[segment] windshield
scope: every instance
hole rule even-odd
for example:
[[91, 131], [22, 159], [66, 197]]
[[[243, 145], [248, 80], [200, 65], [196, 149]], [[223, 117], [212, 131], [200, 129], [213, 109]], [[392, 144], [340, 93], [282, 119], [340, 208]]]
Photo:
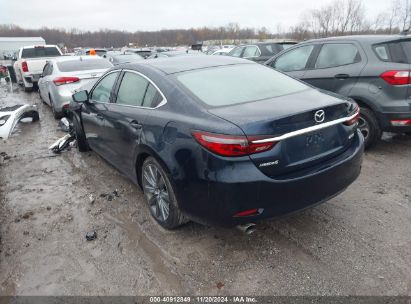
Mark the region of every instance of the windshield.
[[21, 58], [33, 58], [48, 57], [52, 57], [61, 56], [61, 54], [57, 48], [55, 47], [44, 47], [40, 46], [38, 47], [30, 48], [26, 48], [22, 50], [22, 53]]
[[113, 66], [105, 59], [97, 60], [98, 59], [95, 60], [81, 60], [65, 61], [59, 62], [57, 63], [58, 69], [62, 72], [87, 71], [85, 70], [107, 69]]
[[257, 64], [240, 64], [238, 65], [223, 66], [185, 72], [177, 76], [178, 81], [180, 82], [190, 91], [203, 102], [211, 106], [221, 106], [230, 105], [259, 100], [272, 98], [305, 90], [309, 87], [298, 81], [292, 78], [265, 66]]

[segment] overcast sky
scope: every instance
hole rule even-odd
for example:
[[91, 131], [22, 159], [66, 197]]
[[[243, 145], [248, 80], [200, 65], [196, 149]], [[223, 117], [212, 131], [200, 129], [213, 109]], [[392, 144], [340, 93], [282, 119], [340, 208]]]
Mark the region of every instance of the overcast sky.
[[[266, 27], [272, 31], [276, 31], [277, 24], [281, 24], [284, 30], [297, 23], [303, 13], [311, 9], [320, 7], [332, 0], [152, 0], [15, 0], [0, 0], [0, 24], [15, 24], [27, 28], [38, 28], [44, 26], [66, 28], [76, 28], [84, 30], [97, 30], [103, 28], [115, 29], [128, 31], [170, 29], [209, 26], [221, 26], [233, 22], [239, 23], [241, 27]], [[372, 17], [388, 8], [390, 1], [384, 0], [363, 0], [368, 17]]]

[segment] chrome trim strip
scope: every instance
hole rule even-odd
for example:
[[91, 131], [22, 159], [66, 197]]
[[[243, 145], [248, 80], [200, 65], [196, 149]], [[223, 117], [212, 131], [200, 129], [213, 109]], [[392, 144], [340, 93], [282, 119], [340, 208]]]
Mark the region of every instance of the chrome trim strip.
[[324, 123], [306, 128], [287, 133], [276, 137], [258, 140], [252, 141], [252, 143], [259, 143], [276, 142], [307, 133], [318, 130], [322, 129], [342, 123], [343, 123], [352, 119], [359, 114], [358, 110], [356, 113], [351, 116], [342, 118]]

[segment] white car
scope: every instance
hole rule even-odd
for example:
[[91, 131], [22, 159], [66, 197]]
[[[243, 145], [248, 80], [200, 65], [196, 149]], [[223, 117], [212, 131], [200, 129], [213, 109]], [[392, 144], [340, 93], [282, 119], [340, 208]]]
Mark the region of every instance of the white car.
[[23, 86], [26, 92], [32, 91], [33, 87], [38, 81], [45, 65], [47, 61], [53, 58], [62, 56], [61, 50], [55, 45], [44, 45], [42, 46], [26, 46], [19, 49], [15, 64], [14, 65], [14, 70], [16, 74], [17, 82]]
[[103, 73], [113, 66], [108, 60], [98, 56], [62, 56], [51, 60], [46, 63], [41, 77], [38, 82], [40, 97], [46, 103], [51, 106], [55, 118], [61, 118], [64, 114], [65, 109], [67, 108], [75, 91], [90, 82], [94, 83]]

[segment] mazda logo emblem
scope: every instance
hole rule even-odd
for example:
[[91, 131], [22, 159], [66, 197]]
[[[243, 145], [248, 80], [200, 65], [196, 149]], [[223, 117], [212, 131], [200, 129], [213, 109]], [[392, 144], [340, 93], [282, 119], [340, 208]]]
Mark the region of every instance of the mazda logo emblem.
[[320, 123], [322, 123], [325, 119], [325, 114], [324, 110], [319, 110], [315, 112], [314, 117], [315, 122]]

